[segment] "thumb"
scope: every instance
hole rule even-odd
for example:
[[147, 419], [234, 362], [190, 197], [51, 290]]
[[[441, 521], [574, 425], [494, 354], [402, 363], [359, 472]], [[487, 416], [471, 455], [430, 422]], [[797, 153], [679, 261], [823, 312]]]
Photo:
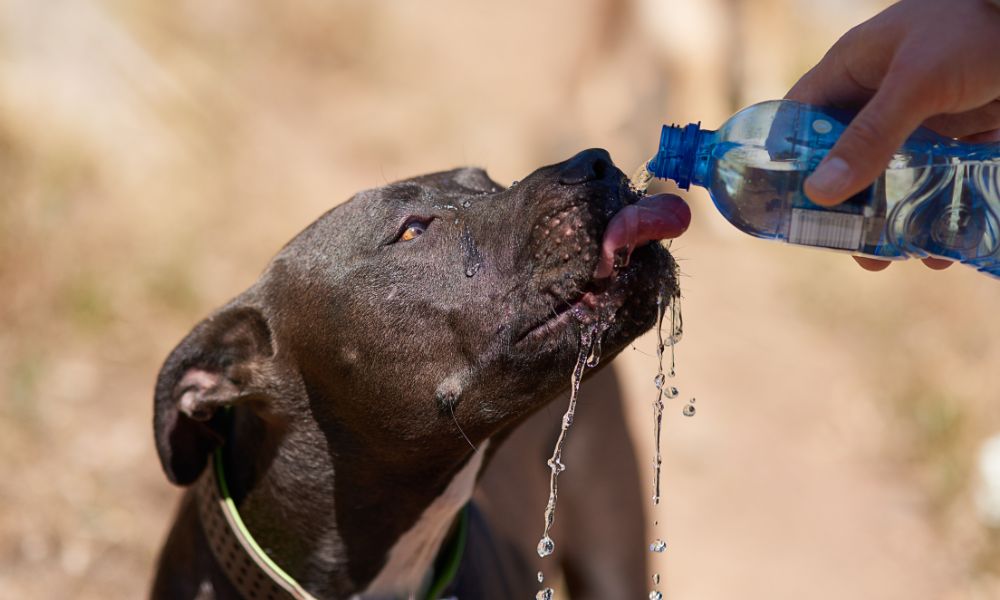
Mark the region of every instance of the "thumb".
[[857, 115], [816, 170], [805, 182], [805, 191], [809, 198], [819, 205], [832, 206], [844, 201], [873, 183], [885, 170], [894, 153], [900, 148], [908, 137], [932, 112], [925, 107], [919, 91], [913, 82], [887, 75], [877, 92]]

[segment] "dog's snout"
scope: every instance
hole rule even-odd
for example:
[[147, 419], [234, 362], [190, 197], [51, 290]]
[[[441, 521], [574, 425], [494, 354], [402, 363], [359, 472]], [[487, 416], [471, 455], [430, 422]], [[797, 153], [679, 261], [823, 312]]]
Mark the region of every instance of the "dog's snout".
[[561, 165], [559, 172], [559, 180], [562, 185], [574, 185], [602, 179], [614, 167], [610, 155], [605, 149], [594, 148], [580, 152]]

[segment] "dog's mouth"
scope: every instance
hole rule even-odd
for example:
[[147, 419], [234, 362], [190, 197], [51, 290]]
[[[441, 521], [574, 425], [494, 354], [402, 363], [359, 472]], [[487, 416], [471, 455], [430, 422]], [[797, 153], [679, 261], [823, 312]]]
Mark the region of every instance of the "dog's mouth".
[[579, 291], [565, 300], [549, 302], [550, 312], [526, 326], [516, 342], [528, 345], [544, 344], [546, 340], [560, 339], [569, 331], [581, 330], [596, 325], [602, 325], [602, 330], [616, 322], [626, 335], [638, 334], [651, 324], [651, 317], [654, 313], [657, 294], [671, 294], [674, 282], [664, 265], [671, 261], [663, 259], [668, 253], [656, 243], [648, 246], [636, 249], [631, 260], [626, 264], [624, 254], [619, 254], [620, 262], [614, 265], [612, 273], [602, 278], [591, 277], [579, 287]]
[[[674, 281], [667, 271], [667, 253], [655, 243], [661, 230], [649, 213], [655, 213], [644, 200], [627, 190], [616, 203], [618, 210], [613, 215], [599, 214], [605, 222], [570, 221], [577, 229], [564, 231], [564, 235], [572, 239], [574, 255], [562, 254], [565, 269], [558, 269], [551, 283], [541, 289], [543, 304], [548, 310], [524, 325], [516, 339], [517, 343], [537, 347], [545, 344], [547, 340], [563, 339], [569, 331], [599, 325], [604, 329], [619, 320], [618, 334], [636, 335], [649, 326], [654, 313], [657, 294], [671, 293]], [[567, 252], [565, 240], [553, 243], [560, 252]]]
[[620, 307], [622, 298], [615, 297], [606, 289], [602, 291], [595, 281], [586, 286], [581, 294], [567, 302], [562, 302], [562, 306], [553, 308], [550, 316], [540, 319], [529, 327], [518, 339], [518, 343], [540, 340], [568, 326], [572, 323], [584, 323], [598, 321], [602, 316], [606, 319], [613, 317], [613, 313]]

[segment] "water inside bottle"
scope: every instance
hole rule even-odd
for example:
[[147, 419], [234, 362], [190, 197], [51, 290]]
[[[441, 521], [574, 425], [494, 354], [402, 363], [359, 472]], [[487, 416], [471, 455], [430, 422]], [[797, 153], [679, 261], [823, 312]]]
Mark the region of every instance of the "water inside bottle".
[[928, 165], [926, 156], [897, 155], [885, 173], [869, 187], [834, 209], [826, 209], [811, 203], [803, 193], [803, 184], [811, 166], [803, 162], [818, 162], [818, 158], [774, 159], [768, 148], [727, 142], [718, 144], [712, 154], [718, 158], [714, 178], [706, 183], [720, 212], [733, 224], [745, 232], [760, 238], [783, 240], [793, 244], [834, 249], [880, 258], [896, 258], [932, 256], [969, 262], [977, 266], [1000, 250], [1000, 161], [963, 162], [957, 158], [940, 158]]

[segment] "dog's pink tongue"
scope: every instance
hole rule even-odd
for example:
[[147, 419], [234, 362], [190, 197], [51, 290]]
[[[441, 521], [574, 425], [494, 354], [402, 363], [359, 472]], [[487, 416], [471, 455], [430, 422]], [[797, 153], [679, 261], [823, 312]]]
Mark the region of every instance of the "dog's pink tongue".
[[620, 266], [626, 264], [634, 249], [651, 241], [675, 238], [681, 235], [689, 227], [691, 216], [690, 209], [684, 201], [677, 196], [669, 194], [659, 194], [645, 197], [636, 203], [625, 207], [612, 218], [608, 225], [603, 239], [601, 257], [594, 274], [594, 278], [601, 279], [609, 276], [614, 272], [616, 255], [620, 255]]

